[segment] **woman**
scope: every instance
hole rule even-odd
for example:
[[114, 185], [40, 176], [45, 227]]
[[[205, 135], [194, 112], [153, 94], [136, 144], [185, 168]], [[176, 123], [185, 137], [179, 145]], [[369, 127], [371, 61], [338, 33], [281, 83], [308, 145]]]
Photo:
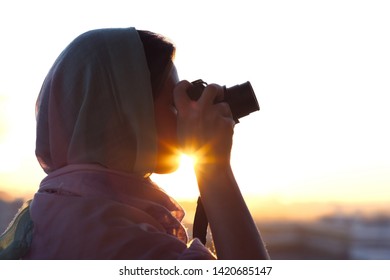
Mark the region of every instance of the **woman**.
[[31, 218], [32, 231], [26, 237], [32, 236], [32, 241], [23, 257], [27, 259], [212, 259], [216, 257], [196, 239], [188, 243], [187, 233], [181, 223], [184, 213], [181, 207], [150, 180], [150, 173], [166, 173], [174, 171], [178, 164], [177, 157], [180, 150], [189, 150], [198, 156], [196, 172], [203, 203], [211, 227], [218, 259], [256, 259], [269, 257], [239, 190], [230, 167], [230, 154], [234, 124], [228, 104], [213, 104], [214, 99], [223, 94], [222, 87], [215, 85], [208, 86], [198, 101], [191, 101], [186, 93], [191, 84], [186, 81], [179, 82], [173, 60], [175, 47], [161, 36], [132, 28], [120, 29], [105, 29], [90, 31], [76, 38], [61, 54], [47, 75], [37, 101], [37, 131], [36, 154], [41, 166], [48, 175], [42, 182], [27, 211]]

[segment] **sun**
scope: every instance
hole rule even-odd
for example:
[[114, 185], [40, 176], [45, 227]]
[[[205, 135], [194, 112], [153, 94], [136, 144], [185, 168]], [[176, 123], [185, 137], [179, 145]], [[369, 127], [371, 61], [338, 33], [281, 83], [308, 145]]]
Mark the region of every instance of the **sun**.
[[152, 179], [172, 197], [177, 200], [195, 200], [199, 195], [197, 182], [194, 170], [194, 165], [196, 162], [196, 157], [191, 155], [181, 154], [180, 157], [180, 163], [178, 169], [174, 172], [170, 174], [153, 174]]
[[193, 170], [195, 164], [197, 159], [196, 160], [196, 156], [192, 155], [188, 155], [183, 153], [183, 154], [180, 155], [180, 165], [179, 170], [180, 168], [185, 169], [189, 169]]

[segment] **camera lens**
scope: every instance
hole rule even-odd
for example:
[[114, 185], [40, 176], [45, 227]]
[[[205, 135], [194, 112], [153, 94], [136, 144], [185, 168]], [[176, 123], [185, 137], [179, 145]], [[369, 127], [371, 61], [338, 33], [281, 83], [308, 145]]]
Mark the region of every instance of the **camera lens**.
[[[248, 82], [241, 84], [228, 88], [224, 85], [224, 99], [218, 102], [224, 102], [228, 103], [235, 121], [236, 123], [240, 122], [237, 120], [251, 113], [260, 110], [258, 102], [252, 87], [249, 81]], [[189, 89], [188, 93], [189, 97], [193, 100], [198, 100], [207, 84], [202, 80], [197, 80], [191, 83], [194, 85]]]
[[249, 81], [248, 82], [228, 88], [225, 87], [225, 96], [224, 101], [228, 103], [232, 112], [233, 117], [238, 123], [238, 119], [243, 117], [251, 113], [260, 109], [258, 102], [252, 87]]

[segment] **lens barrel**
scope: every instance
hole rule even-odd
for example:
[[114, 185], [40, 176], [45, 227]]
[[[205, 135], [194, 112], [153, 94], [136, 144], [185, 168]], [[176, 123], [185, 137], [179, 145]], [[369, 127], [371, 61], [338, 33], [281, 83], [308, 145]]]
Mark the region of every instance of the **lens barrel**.
[[[248, 82], [241, 84], [228, 88], [224, 85], [224, 99], [217, 102], [224, 102], [228, 103], [232, 113], [234, 119], [237, 124], [239, 119], [253, 112], [260, 110], [258, 102], [252, 87], [249, 81]], [[202, 80], [197, 80], [191, 83], [194, 85], [189, 89], [188, 94], [191, 100], [195, 100], [199, 99], [204, 89], [208, 85]]]

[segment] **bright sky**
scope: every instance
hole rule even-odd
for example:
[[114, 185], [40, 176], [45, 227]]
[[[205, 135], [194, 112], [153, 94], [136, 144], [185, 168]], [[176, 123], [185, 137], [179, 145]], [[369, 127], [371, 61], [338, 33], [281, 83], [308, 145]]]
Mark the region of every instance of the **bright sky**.
[[[259, 195], [273, 197], [287, 202], [300, 201], [382, 202], [390, 200], [390, 12], [388, 1], [332, 1], [193, 1], [132, 1], [27, 1], [7, 1], [1, 4], [0, 84], [0, 190], [18, 195], [34, 192], [44, 175], [34, 157], [35, 135], [34, 104], [44, 78], [55, 59], [71, 40], [87, 30], [105, 27], [134, 27], [165, 34], [177, 44], [177, 67], [181, 79], [194, 80], [198, 78], [230, 86], [250, 80], [262, 109], [241, 120], [235, 131], [232, 163], [238, 181], [245, 196]], [[193, 175], [187, 166], [174, 175], [153, 177], [176, 198], [195, 198], [197, 194]]]

